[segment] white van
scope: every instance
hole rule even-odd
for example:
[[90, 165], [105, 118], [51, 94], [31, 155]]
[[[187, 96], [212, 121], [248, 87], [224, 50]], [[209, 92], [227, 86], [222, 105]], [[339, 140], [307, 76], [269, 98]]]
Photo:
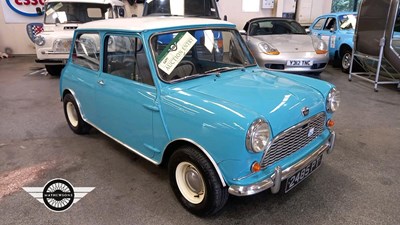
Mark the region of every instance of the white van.
[[44, 9], [37, 8], [37, 12], [40, 14], [44, 14], [44, 30], [40, 35], [35, 38], [36, 53], [37, 57], [36, 62], [45, 65], [47, 72], [51, 75], [59, 75], [68, 58], [74, 30], [81, 24], [96, 20], [116, 18], [125, 17], [125, 12], [124, 3], [120, 0], [46, 0], [45, 3]]

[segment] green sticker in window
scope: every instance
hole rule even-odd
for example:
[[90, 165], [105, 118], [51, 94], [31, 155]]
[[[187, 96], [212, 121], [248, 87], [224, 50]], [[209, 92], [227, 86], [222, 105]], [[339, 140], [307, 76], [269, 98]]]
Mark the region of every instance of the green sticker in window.
[[197, 39], [187, 32], [185, 33], [181, 32], [173, 39], [161, 53], [157, 58], [158, 67], [163, 71], [169, 75], [170, 75], [177, 65], [181, 62], [184, 57], [190, 50], [195, 44], [197, 41]]

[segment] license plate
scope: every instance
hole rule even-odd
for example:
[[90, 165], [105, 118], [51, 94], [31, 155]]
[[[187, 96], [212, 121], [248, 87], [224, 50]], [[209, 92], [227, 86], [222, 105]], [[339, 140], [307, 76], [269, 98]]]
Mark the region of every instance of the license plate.
[[296, 186], [305, 179], [311, 174], [321, 165], [322, 159], [323, 154], [320, 154], [316, 159], [309, 163], [309, 164], [298, 171], [293, 175], [286, 180], [286, 184], [285, 193], [289, 192], [290, 190]]
[[311, 66], [313, 65], [313, 61], [309, 60], [288, 60], [287, 63], [288, 66]]

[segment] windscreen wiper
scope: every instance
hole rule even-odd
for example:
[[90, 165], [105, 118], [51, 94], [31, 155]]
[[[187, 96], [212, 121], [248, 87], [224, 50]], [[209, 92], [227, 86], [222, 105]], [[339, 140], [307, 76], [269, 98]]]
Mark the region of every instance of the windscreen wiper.
[[234, 66], [232, 67], [222, 67], [209, 70], [204, 72], [204, 74], [215, 73], [217, 72], [218, 73], [229, 71], [237, 69], [242, 69], [245, 67], [241, 66]]

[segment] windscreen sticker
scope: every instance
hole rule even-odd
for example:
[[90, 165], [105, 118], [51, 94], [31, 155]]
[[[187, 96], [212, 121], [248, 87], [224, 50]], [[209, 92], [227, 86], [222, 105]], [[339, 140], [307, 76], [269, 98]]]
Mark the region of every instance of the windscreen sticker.
[[204, 45], [208, 50], [211, 54], [212, 53], [214, 44], [215, 40], [214, 42], [214, 33], [210, 30], [204, 30]]
[[194, 46], [197, 41], [197, 39], [187, 32], [185, 33], [181, 32], [172, 40], [160, 54], [157, 58], [158, 67], [167, 74], [170, 75], [172, 72], [190, 50]]
[[46, 11], [46, 15], [48, 16], [50, 15], [59, 9], [63, 6], [63, 5], [61, 2], [57, 4], [51, 8]]

